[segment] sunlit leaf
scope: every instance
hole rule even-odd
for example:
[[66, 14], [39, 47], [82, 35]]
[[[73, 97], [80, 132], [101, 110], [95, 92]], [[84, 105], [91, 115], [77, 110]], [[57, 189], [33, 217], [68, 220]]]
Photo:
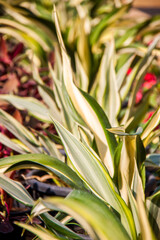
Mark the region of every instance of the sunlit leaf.
[[[48, 198], [44, 203], [48, 209], [49, 208], [54, 209], [54, 205], [55, 206], [68, 213], [72, 215], [85, 229], [93, 239], [118, 239], [116, 238], [125, 239], [130, 239], [130, 238], [126, 231], [123, 227], [118, 219], [111, 211], [104, 202], [97, 198], [93, 195], [86, 192], [78, 191], [73, 191], [66, 199], [56, 198]], [[113, 229], [111, 228], [114, 228], [114, 235], [113, 233]]]
[[119, 166], [119, 176], [118, 180], [119, 188], [122, 198], [128, 203], [128, 195], [125, 182], [126, 180], [126, 182], [130, 188], [133, 180], [134, 171], [136, 162], [136, 136], [124, 136], [123, 139], [123, 143], [121, 152], [121, 156]]
[[148, 214], [149, 220], [155, 235], [157, 238], [158, 240], [160, 237], [160, 230], [159, 226], [160, 212], [160, 191], [159, 191], [153, 195], [152, 196], [147, 198], [146, 203], [147, 208], [148, 210]]
[[57, 148], [56, 144], [48, 137], [38, 132], [37, 133], [39, 137], [39, 140], [44, 147], [45, 148], [44, 151], [48, 153], [47, 154], [59, 159], [62, 159], [60, 160], [64, 161], [64, 156], [61, 155]]
[[30, 114], [36, 118], [40, 119], [42, 121], [47, 122], [51, 122], [49, 115], [50, 114], [51, 114], [48, 108], [38, 100], [32, 97], [22, 97], [4, 94], [5, 95], [1, 95], [0, 98], [1, 99], [5, 100], [9, 102], [17, 108], [21, 110], [28, 110]]
[[137, 69], [134, 83], [133, 89], [131, 93], [128, 102], [128, 106], [125, 115], [123, 119], [122, 124], [126, 123], [128, 119], [130, 119], [133, 115], [133, 109], [135, 104], [136, 94], [139, 89], [144, 77], [147, 70], [154, 58], [154, 56], [152, 56], [152, 51], [155, 47], [160, 38], [158, 35], [153, 42], [149, 47], [147, 52], [144, 57], [140, 62], [140, 64]]
[[121, 214], [122, 224], [134, 235], [134, 228], [131, 215], [129, 210], [126, 206], [122, 199], [117, 194], [112, 181], [109, 175], [107, 170], [101, 162], [101, 161], [94, 151], [88, 148], [77, 139], [68, 131], [63, 127], [57, 121], [53, 120], [56, 128], [60, 136], [67, 154], [78, 174], [93, 192], [101, 198], [102, 198]]
[[[108, 127], [110, 127], [110, 125], [107, 118], [103, 112], [93, 99], [88, 95], [88, 97], [84, 92], [80, 92], [78, 88], [74, 85], [73, 80], [72, 70], [71, 68], [70, 61], [66, 53], [65, 48], [60, 31], [56, 14], [55, 15], [55, 20], [57, 31], [58, 36], [60, 43], [62, 53], [63, 63], [63, 70], [65, 86], [75, 108], [79, 114], [89, 127], [93, 133], [94, 133], [98, 149], [101, 156], [102, 161], [104, 161], [111, 175], [113, 175], [114, 170], [113, 168], [112, 157], [114, 152], [114, 148], [116, 144], [116, 142], [114, 136], [110, 134], [106, 134], [106, 131], [105, 131], [103, 126], [107, 123], [108, 123]], [[94, 101], [94, 107], [90, 104]], [[99, 117], [102, 115], [104, 117]], [[100, 121], [101, 118], [101, 123]]]
[[25, 154], [23, 153], [26, 153], [26, 151], [24, 151], [24, 150], [20, 145], [16, 143], [6, 136], [4, 134], [0, 133], [0, 142], [4, 145], [12, 149], [17, 152]]
[[160, 109], [158, 109], [153, 115], [150, 119], [146, 124], [144, 129], [141, 135], [142, 141], [143, 139], [144, 146], [147, 146], [148, 142], [148, 139], [149, 135], [155, 127], [159, 124], [160, 120]]
[[[115, 69], [114, 64], [114, 41], [112, 40], [106, 44], [106, 46], [100, 65], [96, 80], [98, 85], [97, 88], [97, 94], [96, 98], [98, 102], [102, 107], [106, 113], [109, 119], [112, 124], [115, 128], [118, 124], [116, 119], [120, 109], [120, 97], [117, 84]], [[113, 106], [115, 107], [110, 107]]]
[[125, 5], [120, 8], [116, 8], [111, 12], [104, 17], [96, 26], [92, 31], [90, 38], [91, 45], [93, 45], [97, 40], [104, 29], [115, 21], [119, 18], [126, 12], [129, 7], [129, 5]]
[[21, 155], [13, 156], [1, 159], [0, 164], [0, 168], [4, 168], [9, 167], [6, 171], [9, 171], [17, 169], [28, 168], [36, 168], [44, 170], [56, 174], [65, 181], [69, 184], [74, 187], [80, 188], [84, 188], [83, 184], [81, 180], [75, 172], [64, 163], [61, 161], [53, 157], [43, 154], [23, 154], [25, 155]]
[[[0, 27], [0, 31], [1, 33], [9, 35], [15, 38], [19, 41], [22, 42], [30, 48], [32, 49], [35, 55], [34, 60], [37, 64], [39, 67], [41, 64], [41, 62], [45, 62], [46, 60], [46, 54], [43, 49], [38, 42], [37, 42], [30, 36], [16, 29], [14, 29], [10, 27], [4, 26], [6, 27]], [[31, 54], [32, 56], [33, 59], [33, 54]], [[40, 62], [40, 58], [41, 60]], [[30, 55], [29, 56], [30, 58]]]
[[0, 110], [0, 123], [3, 125], [15, 136], [25, 145], [28, 147], [31, 152], [36, 153], [40, 153], [41, 151], [42, 150], [38, 148], [38, 142], [37, 140], [31, 132], [21, 124], [13, 117], [1, 109]]
[[116, 47], [119, 48], [123, 46], [124, 44], [125, 46], [125, 41], [129, 39], [130, 43], [129, 41], [130, 44], [137, 33], [138, 33], [139, 29], [140, 29], [148, 23], [148, 20], [146, 20], [146, 21], [138, 23], [132, 27], [127, 30], [123, 35], [116, 40]]
[[[15, 20], [10, 18], [10, 19], [3, 17], [0, 18], [0, 23], [6, 25], [11, 26], [27, 34], [28, 35], [33, 37], [33, 39], [34, 39], [39, 43], [40, 43], [41, 47], [42, 45], [45, 51], [49, 51], [52, 47], [50, 40], [47, 37], [47, 35], [41, 33], [40, 29], [34, 27], [36, 26], [33, 26], [33, 22], [32, 25], [20, 23]], [[48, 45], [49, 43], [50, 47]]]
[[138, 104], [138, 106], [134, 109], [134, 113], [135, 113], [125, 126], [127, 132], [131, 132], [130, 131], [137, 128], [140, 122], [141, 122], [148, 110], [149, 104], [149, 98], [151, 93], [150, 91], [145, 95], [144, 95], [142, 100], [140, 104]]
[[137, 236], [141, 233], [140, 224], [139, 220], [138, 213], [137, 203], [134, 197], [132, 192], [126, 182], [126, 186], [128, 194], [128, 195], [130, 206], [133, 216], [136, 229], [137, 235]]
[[21, 183], [14, 181], [7, 177], [3, 174], [0, 173], [0, 187], [7, 192], [7, 193], [20, 202], [28, 206], [33, 206], [34, 202], [33, 200], [27, 191], [23, 186]]
[[145, 208], [144, 203], [141, 196], [141, 189], [139, 192], [139, 188], [138, 186], [137, 196], [137, 200], [138, 214], [140, 223], [142, 239], [149, 240], [154, 240], [156, 239], [153, 233], [150, 225], [149, 222]]
[[45, 228], [38, 226], [40, 225], [35, 225], [35, 227], [34, 227], [30, 225], [18, 222], [15, 222], [15, 224], [22, 228], [27, 230], [33, 233], [34, 234], [40, 238], [38, 239], [45, 240], [62, 240], [67, 238], [65, 238], [56, 236], [55, 234], [52, 234], [54, 233], [50, 231], [45, 229]]
[[50, 110], [53, 115], [53, 117], [54, 115], [59, 122], [61, 120], [61, 116], [60, 111], [57, 105], [56, 100], [54, 93], [54, 91], [50, 88], [44, 84], [44, 83], [39, 74], [38, 69], [35, 63], [34, 62], [32, 68], [33, 76], [34, 80], [38, 83], [38, 89], [39, 93], [41, 96], [46, 105], [48, 106]]
[[87, 75], [86, 74], [81, 62], [77, 54], [75, 56], [76, 70], [77, 74], [76, 76], [76, 80], [78, 80], [78, 84], [77, 82], [78, 87], [84, 91], [88, 91], [89, 84], [89, 80]]
[[80, 31], [80, 33], [77, 40], [77, 52], [78, 54], [84, 69], [88, 77], [89, 75], [90, 77], [91, 66], [91, 62], [90, 51], [89, 46], [90, 48], [89, 41], [87, 34], [85, 32], [85, 26], [84, 28], [85, 20], [83, 19], [78, 20], [80, 21], [79, 25]]
[[121, 87], [122, 86], [124, 81], [127, 74], [127, 72], [129, 68], [130, 67], [133, 60], [135, 56], [133, 55], [131, 55], [131, 56], [123, 65], [119, 70], [116, 75], [117, 82], [118, 88], [119, 91]]
[[[64, 235], [65, 236], [72, 237], [70, 238], [77, 239], [83, 239], [75, 233], [70, 229], [64, 225], [54, 217], [51, 215], [47, 213], [43, 213], [42, 215], [41, 213], [41, 216], [46, 225], [50, 228], [57, 231], [59, 233]], [[37, 216], [37, 211], [36, 214]]]

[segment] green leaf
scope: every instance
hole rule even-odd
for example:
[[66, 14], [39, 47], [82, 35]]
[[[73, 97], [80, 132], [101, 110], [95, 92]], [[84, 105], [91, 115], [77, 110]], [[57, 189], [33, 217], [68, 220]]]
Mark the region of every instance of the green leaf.
[[25, 205], [29, 206], [33, 206], [34, 202], [33, 200], [27, 191], [23, 186], [21, 183], [14, 181], [4, 175], [5, 174], [0, 173], [0, 187], [10, 195], [18, 201], [24, 204]]
[[39, 138], [40, 143], [44, 146], [45, 149], [44, 150], [45, 152], [54, 157], [60, 159], [64, 162], [64, 156], [62, 155], [61, 154], [58, 150], [56, 144], [48, 137], [42, 134], [37, 131], [37, 134]]
[[135, 65], [132, 70], [130, 74], [127, 76], [126, 77], [126, 78], [122, 85], [121, 86], [120, 91], [120, 95], [123, 102], [127, 96], [129, 92], [129, 90], [130, 90], [134, 80], [135, 80], [135, 79], [137, 75], [138, 70], [139, 72], [139, 67], [141, 63], [142, 60], [140, 59]]
[[0, 110], [0, 123], [6, 127], [11, 133], [19, 139], [20, 139], [21, 142], [28, 147], [29, 151], [36, 153], [42, 152], [41, 151], [38, 147], [39, 144], [37, 140], [34, 135], [21, 124], [14, 118], [10, 115], [1, 109]]
[[[47, 226], [49, 228], [55, 230], [59, 233], [65, 236], [75, 239], [83, 239], [75, 233], [59, 221], [54, 217], [47, 213], [43, 213], [42, 212], [41, 217]], [[37, 213], [36, 214], [37, 216]]]
[[141, 232], [140, 224], [139, 220], [138, 213], [137, 203], [132, 193], [132, 192], [126, 182], [127, 192], [128, 190], [128, 195], [130, 206], [133, 216], [136, 229], [137, 235], [138, 236]]
[[[65, 100], [65, 98], [66, 92], [64, 88], [63, 80], [61, 78], [60, 80], [56, 78], [56, 76], [55, 72], [49, 64], [50, 69], [50, 73], [53, 79], [54, 83], [54, 90], [57, 102], [57, 104], [61, 110], [61, 122], [72, 132], [74, 128], [74, 125], [72, 117], [70, 115], [70, 109], [72, 108], [74, 111], [72, 114], [76, 112], [73, 107], [71, 102], [69, 98], [68, 100], [68, 95]], [[77, 115], [75, 114], [74, 115], [77, 119]]]
[[47, 230], [39, 225], [35, 225], [35, 227], [33, 227], [33, 226], [18, 222], [15, 222], [15, 224], [31, 232], [37, 236], [40, 238], [38, 239], [45, 240], [65, 240], [66, 238], [59, 237], [52, 233], [51, 231]]
[[[21, 31], [30, 36], [38, 42], [45, 51], [48, 51], [52, 49], [53, 47], [53, 46], [50, 40], [47, 36], [47, 35], [42, 33], [42, 30], [41, 30], [35, 26], [34, 26], [33, 22], [29, 24], [23, 24], [23, 22], [20, 22], [20, 23], [13, 19], [6, 17], [1, 17], [0, 20], [0, 24], [7, 25], [15, 28]], [[23, 18], [20, 14], [16, 14], [16, 18]], [[14, 15], [16, 13], [12, 13], [10, 14]]]
[[[114, 148], [116, 145], [116, 141], [113, 135], [106, 133], [105, 128], [104, 130], [104, 125], [107, 121], [109, 128], [110, 126], [109, 121], [99, 106], [89, 95], [81, 91], [74, 85], [73, 80], [73, 75], [71, 66], [70, 61], [66, 53], [60, 30], [56, 13], [55, 14], [55, 22], [62, 53], [63, 65], [63, 69], [64, 81], [66, 88], [67, 91], [70, 97], [75, 108], [79, 114], [86, 123], [93, 133], [94, 133], [98, 149], [101, 156], [101, 160], [105, 162], [110, 173], [112, 176], [114, 171], [113, 166], [112, 158], [114, 154]], [[94, 101], [94, 105], [90, 105]], [[100, 117], [103, 116], [103, 118]], [[101, 121], [99, 120], [102, 119]]]
[[141, 135], [141, 137], [143, 141], [143, 143], [145, 147], [149, 144], [149, 140], [151, 132], [153, 131], [155, 127], [159, 124], [160, 120], [160, 108], [158, 109], [157, 109], [148, 122], [147, 122]]
[[134, 237], [134, 225], [132, 221], [132, 217], [129, 210], [123, 201], [116, 192], [112, 181], [105, 166], [102, 164], [100, 159], [92, 149], [88, 148], [77, 139], [68, 131], [61, 125], [57, 121], [53, 120], [56, 128], [60, 137], [62, 141], [67, 154], [71, 162], [76, 170], [78, 174], [92, 191], [97, 195], [102, 198], [108, 203], [117, 211], [118, 211], [121, 216], [122, 222], [125, 227], [130, 231], [131, 231]]
[[113, 11], [106, 15], [97, 25], [92, 31], [90, 38], [90, 41], [91, 45], [95, 44], [100, 36], [103, 30], [118, 19], [127, 11], [130, 6], [129, 5], [125, 5], [120, 8], [117, 8], [113, 9]]
[[121, 148], [121, 152], [120, 154], [118, 147], [117, 150], [118, 166], [117, 175], [114, 176], [115, 180], [118, 184], [120, 192], [122, 197], [128, 205], [128, 195], [127, 186], [132, 187], [136, 194], [137, 190], [137, 186], [138, 184], [141, 188], [141, 194], [142, 198], [144, 198], [144, 194], [143, 190], [142, 183], [137, 167], [137, 163], [140, 171], [141, 166], [145, 159], [145, 150], [142, 142], [139, 136], [141, 132], [141, 128], [136, 131], [138, 132], [131, 134], [125, 133], [123, 127], [120, 127], [116, 128], [108, 129], [108, 131], [110, 131], [116, 134], [122, 138], [122, 148], [119, 146]]
[[118, 179], [119, 189], [122, 197], [126, 202], [128, 205], [128, 193], [126, 188], [126, 184], [131, 188], [132, 183], [135, 169], [136, 159], [136, 136], [123, 136], [122, 139], [123, 143], [121, 152], [121, 156], [119, 164], [119, 170]]
[[32, 49], [35, 54], [34, 61], [39, 65], [41, 64], [40, 60], [40, 58], [42, 62], [45, 63], [47, 58], [45, 52], [38, 42], [37, 42], [30, 36], [20, 31], [10, 27], [4, 26], [6, 27], [0, 27], [0, 31], [1, 33], [9, 35], [15, 38], [19, 41], [24, 43], [26, 45]]
[[151, 196], [152, 197], [147, 198], [146, 203], [146, 204], [148, 211], [148, 215], [150, 223], [155, 235], [158, 238], [156, 239], [160, 239], [160, 220], [159, 222], [160, 216], [160, 191], [158, 191], [158, 192]]
[[[57, 219], [45, 211], [50, 211], [50, 209], [48, 208], [46, 208], [45, 203], [43, 199], [39, 198], [36, 202], [33, 208], [32, 207], [31, 217], [33, 217], [40, 216], [43, 220], [47, 226], [48, 229], [55, 231], [61, 234], [62, 235], [73, 238], [74, 239], [81, 239], [81, 237], [79, 236], [70, 229], [63, 224]], [[54, 211], [60, 211], [60, 209], [56, 207], [55, 206]]]
[[76, 71], [77, 75], [76, 73], [76, 82], [79, 88], [82, 89], [82, 90], [87, 92], [88, 90], [89, 85], [89, 81], [88, 76], [87, 76], [85, 71], [80, 60], [78, 56], [79, 55], [75, 53], [75, 57]]
[[[96, 98], [99, 104], [101, 105], [113, 126], [115, 127], [118, 125], [117, 118], [120, 108], [120, 97], [118, 89], [117, 81], [116, 76], [114, 64], [114, 41], [112, 40], [108, 42], [107, 42], [106, 46], [100, 65], [96, 80], [98, 85], [97, 95]], [[110, 107], [113, 106], [115, 107]]]
[[127, 60], [121, 67], [118, 71], [116, 75], [118, 90], [120, 90], [122, 85], [123, 85], [125, 78], [127, 74], [127, 72], [129, 68], [130, 67], [132, 62], [135, 57], [135, 55], [131, 55]]
[[79, 188], [84, 188], [83, 184], [81, 180], [74, 171], [61, 161], [53, 157], [42, 154], [23, 154], [25, 155], [21, 155], [13, 156], [1, 159], [0, 164], [0, 168], [4, 168], [9, 167], [9, 169], [7, 169], [7, 171], [16, 170], [14, 169], [30, 168], [34, 167], [42, 169], [46, 171], [53, 172], [55, 175], [55, 173], [61, 177], [63, 176], [65, 181], [67, 181], [71, 186]]
[[31, 115], [40, 120], [46, 122], [51, 122], [49, 115], [51, 114], [48, 108], [38, 100], [34, 98], [30, 97], [22, 97], [10, 95], [5, 94], [0, 96], [0, 99], [7, 101], [17, 108], [21, 110], [27, 110]]
[[146, 158], [146, 151], [143, 144], [143, 141], [142, 141], [140, 136], [138, 135], [137, 134], [136, 141], [136, 155], [138, 170], [140, 171], [141, 168], [143, 163], [145, 162]]
[[114, 164], [115, 168], [114, 177], [113, 179], [116, 185], [117, 187], [118, 185], [118, 180], [119, 168], [119, 164], [121, 156], [121, 152], [123, 143], [124, 142], [120, 141], [116, 149], [114, 157]]
[[47, 208], [55, 209], [55, 206], [66, 212], [74, 217], [85, 229], [88, 232], [92, 239], [108, 239], [112, 240], [117, 239], [130, 239], [130, 238], [126, 231], [116, 216], [107, 206], [104, 202], [95, 196], [89, 193], [81, 191], [76, 191], [75, 189], [66, 199], [58, 198], [49, 198], [43, 203], [45, 204]]
[[86, 127], [86, 125], [84, 121], [80, 115], [79, 115], [74, 106], [67, 91], [63, 80], [62, 85], [62, 92], [64, 100], [64, 103], [66, 107], [66, 111], [68, 112], [71, 117], [72, 115], [72, 117], [77, 124], [78, 122], [78, 124], [83, 126]]
[[146, 54], [142, 60], [141, 60], [140, 64], [137, 69], [136, 73], [135, 78], [133, 89], [131, 93], [128, 102], [128, 106], [125, 115], [123, 119], [122, 124], [126, 123], [128, 119], [129, 120], [132, 117], [134, 113], [133, 109], [134, 109], [136, 94], [139, 89], [141, 84], [143, 80], [143, 78], [147, 70], [151, 63], [154, 58], [154, 56], [152, 56], [152, 51], [155, 47], [160, 38], [158, 35], [154, 40], [152, 44], [150, 45]]
[[8, 137], [1, 133], [0, 134], [0, 142], [4, 145], [10, 148], [19, 153], [22, 153], [23, 154], [27, 152], [25, 151], [24, 150], [21, 146], [21, 145], [13, 141], [9, 138]]
[[85, 18], [81, 18], [79, 23], [76, 24], [78, 24], [80, 29], [80, 33], [77, 40], [77, 52], [78, 54], [84, 69], [87, 76], [89, 77], [90, 75], [91, 68], [91, 64], [90, 47], [89, 42], [88, 35], [85, 30], [85, 25], [86, 23]]
[[146, 163], [145, 161], [146, 166], [151, 166], [151, 167], [159, 169], [160, 167], [160, 154], [150, 154], [147, 156]]
[[123, 35], [116, 40], [116, 48], [119, 48], [123, 46], [124, 44], [125, 46], [125, 41], [129, 39], [131, 43], [133, 39], [140, 29], [148, 23], [148, 20], [146, 20], [146, 21], [138, 23], [132, 27], [127, 30]]
[[140, 104], [138, 104], [138, 105], [134, 110], [134, 116], [132, 116], [131, 120], [129, 120], [127, 124], [125, 126], [127, 132], [129, 132], [137, 128], [140, 123], [146, 114], [148, 110], [149, 104], [149, 100], [151, 92], [150, 90], [148, 93], [144, 95], [142, 100]]
[[[56, 100], [54, 92], [52, 89], [45, 85], [39, 74], [38, 69], [38, 68], [34, 62], [32, 68], [33, 76], [34, 80], [38, 83], [38, 89], [39, 93], [41, 96], [45, 104], [49, 107], [50, 111], [51, 112], [53, 116], [55, 116], [58, 121], [62, 120], [61, 119], [61, 114], [56, 102]], [[50, 67], [51, 69], [51, 66]]]
[[156, 240], [156, 239], [153, 233], [150, 225], [149, 222], [145, 208], [144, 204], [142, 199], [141, 192], [140, 188], [138, 186], [137, 197], [137, 201], [138, 213], [139, 219], [141, 230], [142, 239], [147, 240]]

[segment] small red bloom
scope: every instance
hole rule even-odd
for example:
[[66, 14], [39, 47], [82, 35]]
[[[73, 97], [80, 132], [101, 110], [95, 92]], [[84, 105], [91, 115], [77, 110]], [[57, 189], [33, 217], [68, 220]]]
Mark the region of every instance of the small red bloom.
[[131, 73], [132, 69], [133, 68], [129, 68], [127, 72], [127, 76]]
[[144, 118], [143, 123], [145, 123], [151, 118], [154, 113], [154, 111], [150, 111], [152, 112], [148, 112], [145, 119]]
[[137, 104], [141, 101], [143, 96], [142, 91], [141, 89], [137, 92], [136, 97], [136, 104]]
[[156, 84], [157, 80], [155, 75], [151, 73], [147, 73], [144, 78], [144, 83], [143, 81], [142, 87], [148, 90], [149, 89]]
[[156, 84], [156, 81], [152, 80], [151, 81], [147, 81], [142, 84], [142, 87], [148, 90], [149, 89]]
[[147, 73], [144, 78], [144, 81], [156, 81], [156, 76], [155, 75], [151, 73]]
[[150, 40], [147, 44], [149, 46], [152, 44], [153, 40], [154, 39]]

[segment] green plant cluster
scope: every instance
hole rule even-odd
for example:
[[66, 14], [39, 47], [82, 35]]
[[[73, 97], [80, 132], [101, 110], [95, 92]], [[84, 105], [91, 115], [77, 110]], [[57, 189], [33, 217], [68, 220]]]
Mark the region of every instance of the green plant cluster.
[[[42, 101], [36, 99], [32, 97], [22, 97], [6, 94], [0, 95], [0, 99], [8, 102], [20, 110], [27, 110], [28, 114], [47, 124], [54, 124], [58, 135], [53, 135], [46, 131], [46, 136], [36, 131], [36, 135], [20, 123], [7, 112], [0, 110], [0, 123], [6, 127], [16, 137], [11, 139], [0, 133], [0, 141], [20, 154], [0, 159], [0, 187], [17, 200], [32, 208], [31, 217], [39, 216], [44, 222], [45, 228], [37, 225], [33, 226], [27, 224], [17, 223], [21, 227], [32, 232], [40, 239], [84, 239], [67, 227], [68, 219], [74, 218], [85, 230], [90, 237], [97, 240], [128, 239], [141, 239], [145, 240], [160, 239], [160, 210], [159, 206], [160, 192], [158, 186], [149, 198], [145, 196], [145, 170], [147, 166], [154, 167], [159, 175], [159, 169], [160, 155], [152, 153], [146, 156], [146, 147], [160, 136], [160, 129], [155, 129], [160, 123], [160, 111], [159, 107], [145, 125], [141, 123], [150, 105], [150, 98], [155, 86], [146, 91], [141, 102], [136, 104], [136, 96], [148, 70], [158, 69], [160, 36], [157, 34], [160, 28], [159, 17], [147, 18], [139, 20], [131, 19], [126, 15], [132, 3], [123, 4], [119, 1], [62, 1], [17, 1], [0, 1], [3, 6], [4, 12], [0, 19], [0, 32], [13, 35], [33, 50], [32, 61], [32, 69], [33, 77], [37, 84]], [[55, 174], [70, 186], [73, 190], [66, 198], [52, 197], [34, 201], [25, 188], [19, 183], [5, 176], [6, 172], [24, 168], [35, 168], [44, 170], [50, 174]], [[38, 70], [39, 63], [46, 64], [47, 54], [54, 49], [55, 58], [54, 66], [48, 65], [49, 73], [54, 87], [50, 88], [43, 82]], [[65, 150], [66, 158], [56, 147], [62, 144]], [[54, 217], [48, 212], [53, 210], [59, 213]], [[147, 48], [146, 44], [148, 39], [153, 41]], [[129, 68], [132, 68], [131, 74], [127, 74]]]

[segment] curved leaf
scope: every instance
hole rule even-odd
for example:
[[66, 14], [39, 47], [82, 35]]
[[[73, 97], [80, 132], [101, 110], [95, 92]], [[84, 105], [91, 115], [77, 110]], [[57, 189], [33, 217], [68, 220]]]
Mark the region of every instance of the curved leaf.
[[40, 238], [38, 239], [45, 240], [65, 240], [66, 238], [59, 237], [54, 234], [52, 234], [54, 233], [50, 231], [45, 229], [46, 228], [41, 227], [38, 225], [35, 226], [37, 227], [30, 226], [30, 225], [18, 222], [15, 222], [15, 224], [31, 232], [37, 236]]
[[[44, 169], [47, 171], [56, 173], [55, 172], [60, 174], [60, 176], [64, 176], [65, 179], [74, 187], [80, 188], [84, 188], [83, 184], [81, 180], [73, 170], [66, 165], [66, 164], [55, 158], [47, 155], [41, 154], [26, 154], [22, 155], [19, 155], [5, 158], [1, 159], [0, 164], [0, 168], [4, 168], [9, 167], [6, 171], [9, 171], [21, 168], [30, 168], [34, 167]], [[13, 165], [16, 164], [15, 166]]]
[[21, 124], [13, 117], [6, 112], [1, 109], [0, 110], [0, 123], [2, 124], [15, 136], [28, 147], [29, 151], [36, 153], [42, 152], [40, 151], [42, 150], [38, 148], [39, 146], [39, 144], [37, 140], [33, 134], [26, 128]]
[[33, 200], [26, 189], [25, 189], [21, 183], [14, 181], [4, 175], [5, 174], [0, 173], [0, 187], [10, 195], [18, 201], [28, 206], [33, 206], [34, 202]]
[[158, 192], [151, 196], [152, 197], [147, 198], [146, 203], [147, 208], [148, 210], [148, 214], [149, 220], [155, 235], [158, 238], [156, 239], [160, 239], [160, 220], [159, 222], [160, 216], [160, 191], [158, 191]]
[[[93, 103], [94, 99], [93, 101], [90, 96], [86, 96], [87, 94], [83, 92], [80, 92], [76, 86], [74, 85], [73, 80], [72, 70], [71, 68], [70, 61], [66, 53], [64, 44], [62, 38], [58, 22], [57, 16], [55, 13], [55, 22], [58, 36], [61, 48], [62, 54], [63, 64], [63, 68], [64, 82], [68, 93], [71, 99], [74, 106], [79, 114], [83, 119], [89, 127], [93, 133], [94, 133], [98, 149], [101, 156], [101, 160], [105, 162], [110, 173], [113, 176], [114, 171], [112, 159], [113, 157], [114, 148], [116, 144], [116, 141], [113, 135], [109, 134], [106, 135], [105, 129], [104, 129], [103, 125], [99, 122], [100, 114], [99, 115], [98, 112], [102, 113], [103, 112], [99, 107], [91, 105], [91, 100]], [[108, 127], [110, 127], [109, 121], [108, 120], [106, 116], [106, 119], [108, 123]], [[115, 143], [114, 144], [113, 146], [111, 143], [109, 147], [109, 145], [110, 141]], [[96, 112], [95, 108], [97, 108]], [[105, 114], [103, 114], [104, 118]], [[102, 122], [104, 119], [103, 117]]]
[[149, 141], [150, 134], [159, 123], [160, 121], [160, 107], [152, 116], [148, 122], [147, 122], [141, 135], [142, 141], [143, 139], [144, 146], [148, 146], [146, 145], [150, 142]]
[[28, 110], [30, 114], [36, 118], [42, 120], [40, 121], [48, 122], [50, 123], [51, 121], [49, 115], [51, 114], [49, 109], [42, 103], [38, 100], [32, 97], [22, 97], [5, 94], [4, 94], [0, 96], [0, 99], [7, 101], [17, 108], [21, 110]]
[[122, 223], [125, 227], [131, 234], [135, 239], [135, 229], [132, 217], [130, 212], [128, 208], [124, 202], [119, 196], [116, 191], [113, 183], [107, 170], [99, 158], [93, 150], [87, 147], [83, 144], [61, 125], [57, 121], [53, 120], [56, 128], [62, 141], [67, 154], [73, 166], [76, 170], [78, 174], [93, 192], [101, 198], [102, 198], [114, 208], [121, 216]]
[[86, 192], [80, 191], [76, 191], [75, 189], [66, 199], [58, 198], [49, 198], [45, 201], [43, 201], [43, 204], [49, 209], [55, 208], [55, 206], [68, 213], [74, 217], [88, 232], [92, 239], [106, 239], [110, 240], [119, 239], [130, 239], [130, 238], [126, 231], [116, 216], [107, 206], [103, 201], [93, 195]]

